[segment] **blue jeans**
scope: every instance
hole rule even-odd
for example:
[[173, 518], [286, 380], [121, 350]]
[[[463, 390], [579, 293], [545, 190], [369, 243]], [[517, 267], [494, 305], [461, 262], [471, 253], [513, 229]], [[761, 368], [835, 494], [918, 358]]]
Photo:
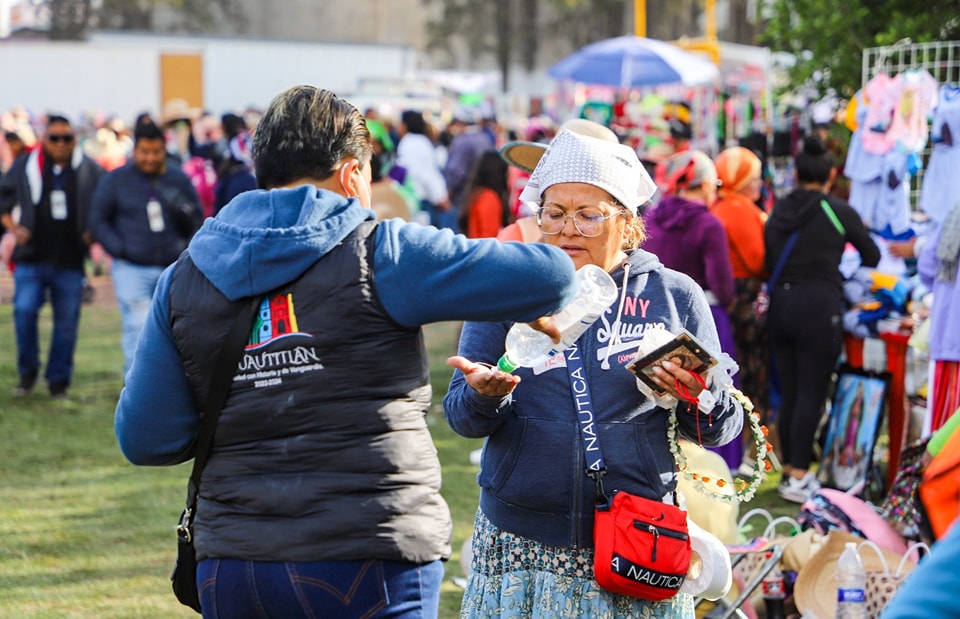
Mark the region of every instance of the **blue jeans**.
[[444, 569], [441, 561], [419, 564], [378, 560], [309, 562], [258, 562], [227, 559], [205, 559], [198, 564], [197, 577], [204, 619], [222, 618], [227, 619], [292, 619], [321, 617], [328, 619], [376, 618], [381, 619], [431, 619], [437, 617]]
[[145, 266], [114, 258], [111, 272], [116, 296], [121, 315], [121, 346], [124, 357], [123, 374], [126, 375], [133, 361], [140, 332], [146, 320], [157, 283], [165, 267]]
[[55, 267], [47, 264], [22, 262], [17, 264], [14, 273], [15, 290], [13, 303], [14, 307], [14, 322], [18, 348], [17, 367], [20, 375], [37, 374], [40, 367], [38, 325], [39, 314], [48, 292], [53, 311], [53, 328], [45, 376], [48, 383], [69, 385], [72, 376], [74, 355], [77, 339], [84, 274], [81, 270]]

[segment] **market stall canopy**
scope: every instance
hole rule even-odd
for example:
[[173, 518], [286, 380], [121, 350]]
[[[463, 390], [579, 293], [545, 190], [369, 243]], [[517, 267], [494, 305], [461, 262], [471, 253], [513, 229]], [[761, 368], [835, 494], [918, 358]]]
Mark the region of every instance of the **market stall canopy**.
[[583, 83], [628, 88], [679, 83], [690, 86], [705, 84], [718, 78], [719, 72], [716, 66], [708, 60], [666, 42], [630, 35], [592, 43], [580, 49], [554, 65], [548, 71], [548, 76], [558, 80], [571, 80]]

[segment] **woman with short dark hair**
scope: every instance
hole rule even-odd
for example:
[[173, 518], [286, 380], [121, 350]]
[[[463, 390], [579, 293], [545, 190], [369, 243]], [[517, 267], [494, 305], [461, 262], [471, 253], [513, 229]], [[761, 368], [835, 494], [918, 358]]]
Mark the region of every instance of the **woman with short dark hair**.
[[771, 348], [780, 378], [782, 397], [777, 423], [783, 458], [783, 477], [778, 488], [780, 497], [801, 504], [820, 486], [810, 468], [813, 444], [831, 378], [842, 347], [844, 302], [839, 264], [846, 244], [851, 242], [860, 254], [862, 265], [869, 267], [878, 265], [880, 253], [856, 211], [845, 202], [827, 194], [837, 174], [832, 159], [819, 139], [812, 137], [806, 140], [802, 151], [795, 158], [797, 188], [776, 204], [765, 229], [765, 264], [767, 272], [773, 274], [782, 258], [783, 264], [770, 295], [767, 323]]

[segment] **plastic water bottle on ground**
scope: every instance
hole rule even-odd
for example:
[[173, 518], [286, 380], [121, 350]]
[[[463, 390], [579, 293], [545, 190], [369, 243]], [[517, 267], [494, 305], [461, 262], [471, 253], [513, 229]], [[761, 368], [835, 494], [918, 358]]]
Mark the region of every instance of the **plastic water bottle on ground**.
[[836, 566], [837, 596], [837, 619], [866, 619], [866, 604], [865, 595], [866, 579], [865, 570], [855, 542], [847, 542]]
[[505, 344], [506, 351], [497, 364], [499, 370], [510, 373], [520, 367], [535, 367], [545, 362], [552, 356], [564, 350], [577, 340], [617, 298], [617, 287], [610, 275], [600, 267], [593, 265], [586, 265], [577, 270], [578, 292], [574, 299], [554, 317], [561, 332], [562, 341], [557, 345], [545, 334], [535, 330], [525, 323], [516, 323], [508, 332]]

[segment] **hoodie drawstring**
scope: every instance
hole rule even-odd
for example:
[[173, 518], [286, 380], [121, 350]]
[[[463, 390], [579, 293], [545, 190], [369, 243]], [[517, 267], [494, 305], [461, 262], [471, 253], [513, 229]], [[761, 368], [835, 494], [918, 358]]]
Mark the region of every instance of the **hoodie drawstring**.
[[624, 272], [620, 298], [617, 313], [615, 318], [611, 325], [612, 334], [606, 350], [604, 359], [601, 365], [601, 369], [606, 370], [610, 370], [609, 357], [615, 345], [620, 341], [619, 331], [621, 323], [621, 318], [625, 302], [626, 291], [630, 266], [629, 262], [624, 262], [623, 272]]

